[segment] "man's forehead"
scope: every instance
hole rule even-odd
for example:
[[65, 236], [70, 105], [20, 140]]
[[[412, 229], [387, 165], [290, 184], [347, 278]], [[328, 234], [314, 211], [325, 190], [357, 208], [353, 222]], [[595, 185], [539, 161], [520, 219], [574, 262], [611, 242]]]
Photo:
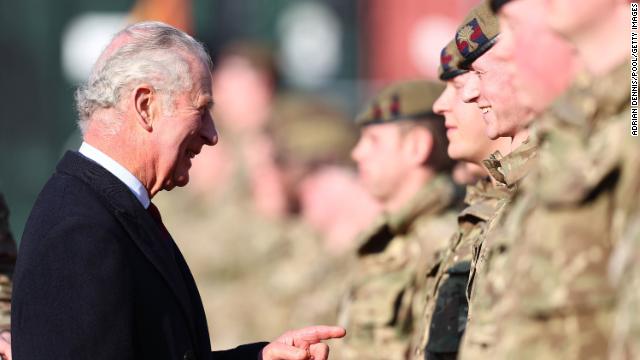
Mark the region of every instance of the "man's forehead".
[[382, 123], [369, 124], [362, 127], [362, 133], [374, 134], [379, 135], [384, 137], [400, 128], [399, 124], [403, 122], [401, 121], [398, 122]]
[[476, 59], [471, 65], [471, 70], [477, 73], [481, 74], [487, 71], [495, 65], [497, 65], [498, 61], [495, 55], [497, 46], [500, 40], [499, 36], [496, 40], [496, 44], [490, 49], [481, 56]]

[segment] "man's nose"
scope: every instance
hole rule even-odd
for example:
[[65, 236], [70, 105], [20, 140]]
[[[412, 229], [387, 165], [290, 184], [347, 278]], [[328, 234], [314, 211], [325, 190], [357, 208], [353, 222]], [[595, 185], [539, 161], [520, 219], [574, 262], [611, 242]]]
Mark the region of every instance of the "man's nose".
[[206, 145], [213, 146], [217, 144], [218, 140], [218, 134], [213, 118], [210, 116], [208, 117], [211, 118], [204, 122], [204, 124], [201, 129], [201, 135]]

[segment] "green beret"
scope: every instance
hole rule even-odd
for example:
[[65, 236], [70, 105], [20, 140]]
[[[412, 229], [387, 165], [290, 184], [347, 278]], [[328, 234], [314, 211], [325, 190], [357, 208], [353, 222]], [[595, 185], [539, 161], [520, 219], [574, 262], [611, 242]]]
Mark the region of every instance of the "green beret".
[[462, 58], [457, 48], [456, 42], [453, 40], [447, 44], [447, 46], [442, 49], [440, 59], [440, 65], [438, 69], [438, 72], [440, 80], [445, 81], [449, 80], [469, 71], [465, 69], [461, 69], [459, 66]]
[[500, 31], [498, 19], [491, 9], [489, 0], [485, 0], [480, 4], [472, 9], [456, 32], [455, 39], [458, 50], [463, 58], [460, 67], [464, 69], [469, 69], [472, 63], [491, 48], [495, 43]]
[[401, 120], [421, 120], [430, 117], [436, 116], [432, 110], [433, 104], [445, 88], [441, 83], [424, 80], [415, 80], [395, 83], [387, 87], [377, 94], [367, 105], [356, 118], [356, 124], [360, 126], [381, 123], [386, 123]]
[[267, 129], [274, 140], [276, 155], [278, 159], [288, 163], [292, 162], [308, 164], [331, 162], [332, 163], [348, 163], [350, 159], [350, 153], [357, 140], [357, 130], [349, 118], [338, 109], [326, 103], [321, 102], [312, 97], [294, 94], [279, 95], [275, 103], [273, 111], [273, 118]]

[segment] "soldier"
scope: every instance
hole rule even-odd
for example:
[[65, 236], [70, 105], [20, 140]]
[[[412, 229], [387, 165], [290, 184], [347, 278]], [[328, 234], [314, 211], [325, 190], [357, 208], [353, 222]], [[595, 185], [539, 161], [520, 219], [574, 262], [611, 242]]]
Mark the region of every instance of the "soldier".
[[486, 128], [479, 109], [473, 104], [462, 102], [462, 91], [465, 82], [473, 75], [467, 70], [459, 68], [461, 56], [457, 49], [455, 41], [452, 40], [442, 51], [439, 78], [447, 83], [446, 88], [434, 104], [434, 112], [444, 116], [449, 141], [448, 154], [454, 160], [462, 161], [473, 174], [481, 178], [478, 182], [471, 182], [467, 188], [465, 202], [467, 206], [458, 216], [458, 229], [451, 238], [448, 249], [438, 267], [432, 270], [437, 272], [431, 287], [426, 290], [426, 304], [421, 324], [423, 328], [416, 336], [413, 359], [456, 359], [461, 338], [465, 328], [467, 317], [467, 304], [466, 291], [472, 254], [472, 246], [482, 236], [496, 211], [509, 196], [509, 192], [503, 188], [493, 186], [486, 169], [481, 162], [495, 151], [509, 152], [511, 140], [505, 136], [491, 141], [485, 134]]
[[[521, 226], [527, 219], [529, 209], [533, 206], [530, 201], [530, 188], [537, 186], [537, 179], [526, 178], [518, 187], [507, 210], [497, 223], [487, 242], [489, 249], [488, 264], [490, 271], [485, 280], [477, 284], [478, 303], [483, 304], [476, 317], [476, 325], [469, 333], [469, 346], [463, 352], [463, 358], [472, 357], [482, 352], [483, 356], [503, 359], [518, 358], [538, 359], [558, 356], [557, 350], [550, 352], [551, 346], [544, 347], [529, 338], [527, 342], [506, 350], [515, 339], [524, 339], [524, 334], [553, 338], [551, 327], [544, 331], [515, 315], [511, 304], [534, 303], [527, 296], [519, 297], [514, 289], [520, 286], [527, 274], [514, 275], [514, 270], [530, 260], [531, 251], [527, 250], [520, 232]], [[501, 38], [493, 50], [494, 57], [503, 63], [503, 69], [512, 78], [517, 101], [535, 117], [531, 122], [535, 127], [542, 126], [547, 122], [546, 118], [555, 116], [551, 111], [541, 114], [550, 104], [569, 84], [576, 69], [576, 63], [571, 46], [547, 29], [544, 23], [544, 4], [538, 1], [517, 0], [513, 9], [505, 9], [506, 16], [501, 16]], [[542, 51], [549, 51], [549, 56], [542, 57], [536, 56]], [[549, 245], [550, 251], [559, 244]], [[548, 293], [540, 293], [542, 298]], [[552, 258], [553, 253], [547, 255]]]
[[[627, 44], [624, 39], [627, 1], [590, 1], [586, 2], [554, 1], [541, 11], [535, 9], [546, 5], [524, 0], [495, 2], [507, 23], [514, 24], [514, 44], [518, 44], [524, 58], [539, 51], [527, 34], [534, 33], [518, 14], [526, 13], [529, 21], [547, 19], [551, 26], [575, 45], [588, 72], [578, 76], [570, 90], [552, 105], [545, 117], [540, 122], [540, 166], [531, 176], [531, 192], [527, 183], [523, 192], [531, 198], [522, 202], [522, 214], [511, 220], [519, 242], [509, 260], [510, 274], [503, 285], [511, 290], [498, 306], [506, 319], [502, 323], [505, 335], [497, 348], [497, 358], [535, 359], [553, 357], [568, 359], [604, 359], [609, 351], [614, 359], [638, 358], [633, 343], [638, 341], [637, 313], [637, 289], [632, 278], [624, 278], [623, 274], [632, 267], [634, 255], [631, 244], [638, 239], [637, 223], [631, 221], [633, 214], [637, 217], [637, 202], [628, 195], [638, 192], [640, 167], [637, 155], [639, 143], [628, 134], [630, 92], [619, 84], [628, 81], [629, 58]], [[612, 309], [616, 299], [607, 278], [608, 266], [618, 286], [618, 306], [613, 342], [609, 341], [612, 323]], [[560, 72], [551, 67], [538, 73], [538, 77], [551, 79]], [[531, 60], [518, 65], [519, 72], [528, 71], [532, 64]], [[612, 247], [619, 250], [609, 261]], [[517, 32], [517, 26], [527, 31]]]
[[350, 289], [341, 308], [339, 317], [350, 333], [338, 358], [380, 360], [406, 359], [409, 354], [410, 338], [423, 305], [426, 271], [435, 263], [455, 225], [454, 214], [451, 210], [454, 199], [454, 189], [448, 175], [452, 164], [446, 153], [447, 143], [443, 119], [431, 111], [433, 102], [442, 89], [440, 85], [426, 81], [409, 81], [392, 85], [378, 94], [357, 118], [356, 122], [362, 129], [359, 141], [351, 153], [358, 166], [359, 176], [365, 187], [383, 206], [384, 214], [363, 236], [357, 251], [357, 263], [352, 275]]
[[0, 357], [11, 359], [10, 339], [11, 317], [10, 319], [11, 308], [12, 278], [16, 257], [16, 244], [9, 227], [9, 210], [1, 192], [0, 195]]
[[[491, 140], [503, 136], [511, 138], [511, 152], [505, 156], [500, 152], [496, 152], [483, 162], [497, 186], [507, 192], [512, 196], [523, 179], [535, 165], [536, 153], [535, 142], [530, 140], [528, 126], [533, 118], [533, 110], [522, 105], [513, 94], [513, 76], [509, 69], [509, 64], [499, 57], [494, 45], [498, 42], [499, 28], [497, 19], [489, 7], [489, 3], [485, 1], [471, 11], [457, 32], [455, 38], [457, 47], [463, 58], [459, 67], [473, 70], [462, 90], [463, 101], [475, 103], [480, 110], [487, 127], [486, 134]], [[506, 273], [501, 270], [506, 253], [512, 245], [495, 233], [495, 229], [509, 208], [510, 199], [505, 199], [500, 205], [484, 232], [473, 245], [473, 254], [467, 290], [469, 299], [468, 322], [460, 350], [460, 358], [465, 359], [489, 358], [495, 339], [496, 320], [493, 316], [493, 293], [489, 293], [490, 284], [499, 283]]]

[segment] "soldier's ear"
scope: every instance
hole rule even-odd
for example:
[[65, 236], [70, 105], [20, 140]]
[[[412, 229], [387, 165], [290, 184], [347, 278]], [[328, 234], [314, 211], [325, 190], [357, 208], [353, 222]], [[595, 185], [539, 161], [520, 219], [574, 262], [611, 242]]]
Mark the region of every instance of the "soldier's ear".
[[151, 132], [152, 130], [155, 117], [158, 112], [157, 109], [160, 106], [156, 91], [150, 84], [143, 84], [134, 88], [132, 94], [132, 101], [134, 108], [134, 114], [136, 122], [146, 131]]
[[417, 166], [424, 165], [432, 153], [433, 143], [433, 137], [430, 131], [425, 127], [417, 125], [412, 128], [406, 135], [408, 155], [411, 163]]

